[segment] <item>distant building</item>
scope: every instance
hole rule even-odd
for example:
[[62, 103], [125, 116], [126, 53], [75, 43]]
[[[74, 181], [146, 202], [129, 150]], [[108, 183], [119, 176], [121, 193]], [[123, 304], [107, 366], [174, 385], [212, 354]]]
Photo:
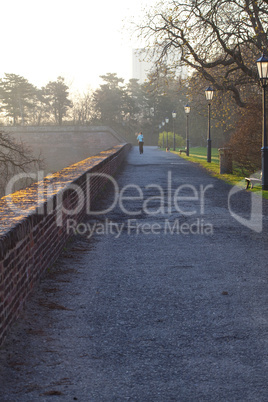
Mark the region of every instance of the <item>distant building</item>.
[[143, 49], [133, 49], [132, 52], [132, 78], [138, 79], [141, 84], [145, 82], [148, 74], [153, 67], [153, 65], [154, 65], [152, 61], [146, 61], [146, 51]]
[[188, 70], [187, 66], [178, 66], [176, 72], [177, 76], [181, 77], [182, 79], [186, 79], [188, 76]]
[[[145, 49], [133, 49], [132, 52], [132, 78], [138, 79], [140, 84], [144, 83], [146, 81], [147, 77], [150, 72], [154, 67], [154, 63], [152, 59], [152, 61], [148, 61], [147, 58], [148, 58], [147, 53]], [[180, 67], [182, 66], [178, 66], [177, 69], [177, 73], [176, 75], [181, 77], [182, 79], [186, 79], [188, 75], [188, 70], [186, 66]]]

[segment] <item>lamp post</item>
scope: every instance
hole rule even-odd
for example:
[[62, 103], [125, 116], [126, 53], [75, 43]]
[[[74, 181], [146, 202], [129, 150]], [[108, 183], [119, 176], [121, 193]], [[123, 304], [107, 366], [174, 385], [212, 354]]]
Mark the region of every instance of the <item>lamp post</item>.
[[[159, 127], [159, 142], [158, 143], [160, 144], [160, 134], [162, 126], [162, 124], [159, 124], [158, 129]], [[160, 146], [161, 145], [159, 145], [159, 146]]]
[[210, 123], [210, 107], [211, 103], [210, 103], [213, 97], [214, 91], [214, 89], [209, 86], [205, 91], [206, 98], [208, 102], [208, 126], [207, 145], [207, 162], [211, 163], [211, 140]]
[[257, 66], [260, 79], [262, 87], [262, 103], [263, 113], [262, 136], [262, 146], [261, 150], [262, 154], [262, 190], [268, 190], [268, 149], [267, 145], [266, 122], [266, 89], [268, 77], [268, 58], [264, 55], [257, 60]]
[[189, 156], [189, 128], [188, 119], [190, 112], [191, 109], [188, 103], [184, 108], [186, 115], [186, 155]]
[[[167, 130], [166, 144], [166, 148], [168, 148], [168, 132]], [[168, 124], [169, 122], [169, 118], [165, 118], [165, 123]]]
[[150, 110], [150, 115], [152, 124], [151, 137], [151, 145], [153, 144], [154, 132], [154, 107], [151, 107]]
[[173, 124], [173, 151], [175, 151], [175, 132], [174, 123], [176, 116], [177, 115], [175, 111], [172, 112]]
[[[162, 122], [162, 127], [164, 127], [165, 123], [164, 119]], [[164, 131], [163, 133], [163, 149], [164, 147]]]

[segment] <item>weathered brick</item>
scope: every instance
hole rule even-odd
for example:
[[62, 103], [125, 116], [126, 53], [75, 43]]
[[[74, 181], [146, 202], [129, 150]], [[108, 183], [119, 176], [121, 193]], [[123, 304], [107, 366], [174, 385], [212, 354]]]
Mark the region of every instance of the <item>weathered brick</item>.
[[[95, 156], [75, 164], [45, 179], [45, 200], [42, 204], [38, 203], [38, 215], [36, 208], [21, 214], [19, 219], [7, 206], [5, 197], [0, 200], [0, 210], [4, 221], [9, 223], [0, 232], [0, 346], [7, 334], [9, 326], [14, 322], [33, 287], [39, 282], [42, 275], [56, 260], [69, 237], [65, 226], [69, 215], [62, 212], [62, 226], [57, 225], [58, 214], [62, 206], [61, 201], [66, 209], [78, 209], [72, 218], [80, 221], [86, 213], [86, 205], [82, 204], [76, 191], [69, 187], [71, 183], [80, 186], [79, 195], [83, 194], [84, 202], [88, 202], [87, 196], [92, 200], [96, 199], [107, 180], [98, 176], [93, 178], [90, 187], [90, 194], [88, 190], [88, 185], [87, 181], [89, 173], [100, 172], [113, 175], [119, 167], [130, 147], [129, 143], [116, 146]], [[14, 193], [14, 197], [24, 201], [28, 209], [32, 205], [36, 207], [38, 199], [38, 184], [36, 183], [27, 189]], [[64, 189], [62, 194], [60, 188]], [[21, 201], [20, 208], [24, 202]]]

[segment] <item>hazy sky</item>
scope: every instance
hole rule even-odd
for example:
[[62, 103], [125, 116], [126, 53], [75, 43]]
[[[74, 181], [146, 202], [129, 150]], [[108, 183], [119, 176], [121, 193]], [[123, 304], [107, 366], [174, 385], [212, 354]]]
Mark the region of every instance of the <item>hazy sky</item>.
[[[127, 25], [127, 21], [137, 19], [143, 14], [142, 0], [19, 0], [1, 1], [1, 40], [0, 77], [3, 77], [4, 73], [13, 73], [24, 76], [33, 84], [39, 87], [45, 85], [51, 80], [56, 80], [59, 75], [64, 76], [73, 89], [85, 90], [89, 87], [95, 88], [100, 85], [99, 75], [116, 72], [118, 76], [128, 80], [132, 73], [132, 49], [138, 46], [137, 42], [131, 41], [129, 31], [123, 31], [123, 25]], [[156, 0], [147, 0], [146, 4], [155, 4]]]

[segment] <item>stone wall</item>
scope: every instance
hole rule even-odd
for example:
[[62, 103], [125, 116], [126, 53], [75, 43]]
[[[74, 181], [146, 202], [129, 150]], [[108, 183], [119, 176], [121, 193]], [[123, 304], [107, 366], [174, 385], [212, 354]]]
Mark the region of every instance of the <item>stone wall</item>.
[[15, 139], [22, 142], [28, 146], [36, 157], [40, 155], [44, 162], [44, 170], [46, 174], [56, 172], [66, 167], [110, 148], [126, 141], [117, 134], [111, 127], [101, 126], [14, 126], [0, 128], [0, 130], [11, 135]]
[[0, 204], [1, 227], [0, 232], [0, 345], [4, 340], [10, 326], [17, 318], [29, 294], [46, 270], [55, 262], [71, 234], [67, 231], [67, 221], [70, 217], [80, 223], [87, 212], [89, 197], [92, 205], [108, 180], [107, 175], [112, 176], [120, 166], [130, 148], [130, 144], [122, 144], [102, 152], [95, 156], [88, 158], [47, 177], [42, 181], [36, 183], [29, 187], [2, 198]]

